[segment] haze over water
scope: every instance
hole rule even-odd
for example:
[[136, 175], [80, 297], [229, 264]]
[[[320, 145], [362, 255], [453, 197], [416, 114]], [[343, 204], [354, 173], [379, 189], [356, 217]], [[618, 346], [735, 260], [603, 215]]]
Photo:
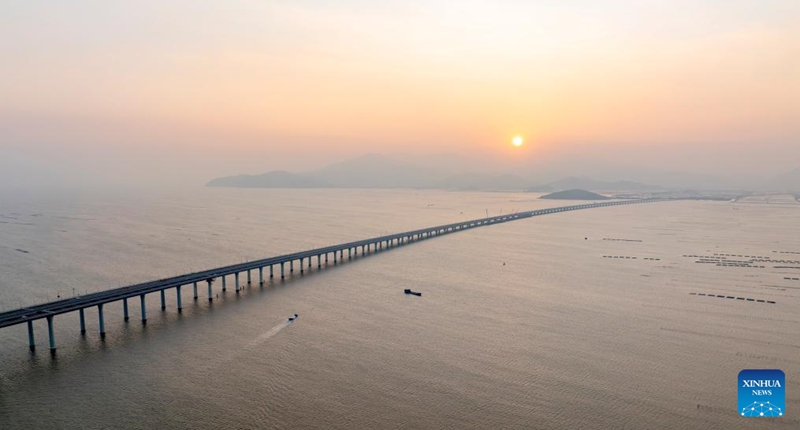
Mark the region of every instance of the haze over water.
[[[800, 270], [780, 267], [800, 266], [800, 243], [800, 205], [791, 198], [751, 199], [729, 202], [682, 201], [595, 209], [544, 216], [448, 235], [309, 273], [246, 288], [238, 297], [231, 288], [209, 307], [202, 287], [199, 302], [191, 302], [191, 286], [183, 287], [184, 313], [177, 315], [172, 290], [166, 312], [159, 311], [157, 294], [148, 297], [148, 326], [138, 322], [138, 302], [131, 301], [131, 322], [123, 324], [121, 303], [106, 305], [106, 340], [98, 340], [96, 310], [87, 310], [87, 337], [80, 337], [76, 313], [56, 317], [57, 360], [48, 356], [44, 323], [36, 322], [39, 351], [29, 356], [24, 325], [0, 331], [0, 429], [44, 428], [591, 428], [792, 428], [800, 424], [800, 398], [793, 386], [800, 376], [799, 283]], [[383, 190], [197, 190], [172, 193], [50, 195], [4, 194], [0, 218], [0, 300], [6, 309], [78, 293], [383, 234], [503, 213], [574, 203], [536, 200], [534, 194]], [[736, 415], [736, 375], [744, 368], [781, 368], [788, 381], [786, 416], [756, 423]], [[770, 257], [747, 268], [696, 262], [721, 257], [732, 260]], [[403, 295], [404, 287], [424, 292], [422, 298]], [[719, 298], [715, 295], [758, 299], [764, 302]], [[295, 323], [284, 322], [293, 312], [301, 315]]]

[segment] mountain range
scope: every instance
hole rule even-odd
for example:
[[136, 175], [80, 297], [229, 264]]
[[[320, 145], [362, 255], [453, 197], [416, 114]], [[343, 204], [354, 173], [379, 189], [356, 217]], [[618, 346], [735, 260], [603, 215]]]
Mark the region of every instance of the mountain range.
[[[491, 191], [516, 191], [551, 192], [578, 189], [597, 191], [656, 191], [668, 189], [726, 189], [724, 181], [707, 175], [675, 172], [651, 172], [648, 177], [662, 180], [655, 183], [645, 183], [632, 180], [598, 180], [583, 176], [569, 176], [553, 181], [534, 180], [530, 178], [539, 177], [533, 170], [529, 174], [487, 173], [472, 169], [461, 171], [454, 167], [438, 168], [425, 163], [415, 163], [404, 159], [374, 154], [370, 154], [329, 165], [317, 170], [303, 173], [276, 171], [253, 175], [246, 174], [216, 178], [205, 185], [211, 187], [262, 188], [402, 188]], [[800, 168], [761, 184], [755, 184], [750, 188], [757, 190], [794, 191], [800, 190]]]

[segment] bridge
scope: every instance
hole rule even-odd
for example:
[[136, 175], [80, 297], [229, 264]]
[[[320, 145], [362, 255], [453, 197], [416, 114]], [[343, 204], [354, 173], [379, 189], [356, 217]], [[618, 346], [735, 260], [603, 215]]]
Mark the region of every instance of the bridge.
[[33, 321], [41, 319], [47, 320], [50, 352], [55, 353], [56, 347], [53, 326], [55, 316], [70, 312], [79, 312], [80, 334], [86, 334], [85, 309], [96, 306], [98, 311], [100, 337], [105, 338], [104, 306], [110, 303], [122, 301], [124, 321], [130, 320], [128, 300], [138, 298], [140, 302], [141, 320], [143, 324], [147, 322], [146, 295], [159, 292], [162, 311], [166, 310], [165, 294], [167, 290], [175, 289], [178, 313], [182, 311], [182, 290], [184, 286], [192, 285], [193, 300], [198, 300], [198, 284], [206, 284], [208, 302], [213, 301], [214, 294], [212, 286], [215, 280], [220, 279], [222, 292], [227, 290], [227, 278], [232, 275], [236, 294], [244, 287], [240, 283], [240, 274], [246, 274], [246, 283], [251, 284], [253, 270], [257, 270], [260, 285], [264, 283], [266, 268], [271, 279], [278, 275], [285, 280], [287, 264], [289, 273], [294, 273], [296, 263], [300, 273], [304, 273], [306, 266], [311, 269], [315, 257], [318, 270], [322, 268], [323, 262], [327, 265], [331, 256], [334, 264], [344, 260], [346, 251], [348, 261], [360, 251], [362, 256], [450, 233], [548, 214], [603, 207], [666, 201], [673, 199], [648, 198], [643, 199], [584, 204], [542, 209], [471, 220], [377, 237], [231, 265], [142, 283], [50, 302], [0, 313], [0, 328], [27, 323], [30, 350], [35, 351]]

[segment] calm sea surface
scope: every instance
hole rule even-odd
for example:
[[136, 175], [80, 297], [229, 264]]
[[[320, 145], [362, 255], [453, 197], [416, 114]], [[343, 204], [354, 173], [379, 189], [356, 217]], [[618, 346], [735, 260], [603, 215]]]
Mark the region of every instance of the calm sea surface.
[[[256, 281], [238, 296], [230, 289], [210, 306], [201, 287], [201, 300], [191, 301], [191, 286], [183, 287], [184, 313], [176, 313], [174, 290], [163, 313], [156, 293], [148, 297], [148, 325], [138, 322], [139, 301], [131, 301], [132, 321], [123, 323], [121, 302], [105, 306], [107, 339], [99, 340], [96, 310], [87, 310], [88, 334], [79, 335], [77, 313], [55, 317], [58, 358], [49, 357], [45, 321], [36, 322], [37, 353], [29, 354], [25, 325], [0, 330], [0, 429], [143, 429], [330, 428], [735, 429], [800, 427], [800, 285], [800, 274], [800, 205], [787, 197], [729, 202], [674, 202], [606, 208], [543, 216], [449, 235], [340, 264], [258, 286]], [[576, 203], [537, 200], [533, 194], [384, 190], [246, 190], [202, 188], [190, 191], [53, 193], [0, 192], [0, 311], [186, 272], [384, 234], [503, 213]], [[787, 374], [787, 410], [783, 419], [740, 419], [736, 414], [737, 373], [744, 368], [780, 368]], [[403, 295], [405, 287], [424, 292], [422, 298]], [[775, 303], [719, 298], [715, 295], [769, 300]], [[723, 257], [733, 265], [697, 262]], [[295, 312], [301, 317], [290, 325], [284, 321]]]

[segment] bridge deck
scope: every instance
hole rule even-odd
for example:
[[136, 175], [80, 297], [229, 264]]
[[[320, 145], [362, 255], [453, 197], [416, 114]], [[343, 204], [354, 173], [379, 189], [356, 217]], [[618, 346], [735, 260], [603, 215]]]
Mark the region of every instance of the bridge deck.
[[282, 264], [293, 261], [366, 246], [380, 244], [397, 240], [399, 245], [436, 235], [445, 234], [472, 228], [553, 213], [601, 207], [661, 201], [669, 199], [641, 199], [576, 205], [536, 210], [453, 223], [449, 224], [377, 237], [252, 261], [147, 282], [51, 302], [0, 313], [0, 328], [11, 326], [111, 302], [190, 284], [209, 281], [219, 277]]

